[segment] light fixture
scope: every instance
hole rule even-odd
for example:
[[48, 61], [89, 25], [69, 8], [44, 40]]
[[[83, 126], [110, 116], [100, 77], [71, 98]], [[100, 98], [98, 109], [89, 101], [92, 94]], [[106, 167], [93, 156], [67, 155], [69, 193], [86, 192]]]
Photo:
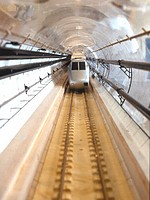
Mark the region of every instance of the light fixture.
[[79, 25], [77, 27], [76, 25], [76, 30], [80, 30], [84, 28], [83, 27]]

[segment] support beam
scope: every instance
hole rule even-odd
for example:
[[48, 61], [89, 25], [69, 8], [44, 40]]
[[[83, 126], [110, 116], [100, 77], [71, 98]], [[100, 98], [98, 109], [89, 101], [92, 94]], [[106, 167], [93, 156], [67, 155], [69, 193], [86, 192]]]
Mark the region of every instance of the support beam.
[[118, 60], [109, 60], [98, 58], [99, 59], [88, 58], [89, 60], [92, 59], [92, 61], [97, 61], [103, 64], [109, 64], [116, 65], [120, 65], [120, 67], [134, 68], [137, 69], [150, 71], [150, 62], [140, 62], [134, 61]]
[[60, 55], [56, 53], [48, 53], [44, 52], [36, 51], [25, 50], [12, 48], [0, 47], [0, 60], [4, 60], [8, 59], [6, 60], [19, 59], [24, 59], [41, 58], [59, 58], [66, 57], [69, 55], [64, 55], [62, 54]]
[[57, 60], [44, 62], [34, 63], [24, 64], [16, 65], [1, 67], [0, 70], [0, 79], [6, 78], [11, 76], [15, 75], [29, 71], [37, 69], [48, 66], [50, 66], [56, 63], [63, 61], [67, 61], [67, 59], [59, 59]]
[[108, 84], [116, 91], [117, 91], [117, 93], [123, 97], [131, 104], [139, 111], [147, 118], [150, 119], [150, 110], [137, 101], [123, 90], [123, 88], [120, 88], [117, 86], [111, 81], [103, 76], [98, 72], [94, 69], [92, 69], [93, 72], [97, 74], [99, 78], [106, 82]]
[[148, 62], [137, 62], [133, 61], [119, 60], [112, 60], [98, 59], [99, 62], [103, 64], [107, 64], [120, 65], [120, 67], [134, 68], [137, 69], [150, 71], [150, 63]]

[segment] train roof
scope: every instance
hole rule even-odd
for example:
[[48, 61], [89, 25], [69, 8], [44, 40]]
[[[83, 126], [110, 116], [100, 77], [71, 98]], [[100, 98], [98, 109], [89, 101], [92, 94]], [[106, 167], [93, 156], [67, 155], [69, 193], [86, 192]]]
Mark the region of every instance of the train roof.
[[72, 62], [85, 62], [87, 60], [80, 58], [75, 58], [70, 61]]

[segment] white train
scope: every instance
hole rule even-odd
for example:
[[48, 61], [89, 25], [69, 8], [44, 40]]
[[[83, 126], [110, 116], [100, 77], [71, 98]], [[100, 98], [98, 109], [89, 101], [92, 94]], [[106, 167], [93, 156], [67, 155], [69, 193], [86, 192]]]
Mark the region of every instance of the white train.
[[73, 59], [69, 65], [68, 70], [69, 87], [71, 89], [83, 89], [88, 88], [89, 82], [89, 67], [86, 61], [82, 59]]

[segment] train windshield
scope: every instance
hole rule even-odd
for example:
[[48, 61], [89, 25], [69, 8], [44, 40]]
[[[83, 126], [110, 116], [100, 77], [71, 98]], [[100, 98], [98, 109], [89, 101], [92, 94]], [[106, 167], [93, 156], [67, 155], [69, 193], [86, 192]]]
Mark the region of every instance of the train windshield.
[[78, 70], [78, 62], [72, 62], [72, 70]]
[[79, 70], [85, 70], [85, 62], [79, 62]]

